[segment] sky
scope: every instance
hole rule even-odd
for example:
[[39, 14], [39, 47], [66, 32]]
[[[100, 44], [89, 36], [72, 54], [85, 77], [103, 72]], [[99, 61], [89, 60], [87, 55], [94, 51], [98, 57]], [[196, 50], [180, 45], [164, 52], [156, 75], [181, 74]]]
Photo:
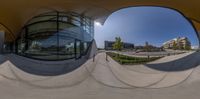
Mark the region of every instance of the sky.
[[95, 24], [95, 35], [94, 37], [97, 43], [98, 48], [104, 48], [104, 41], [106, 40], [110, 41], [114, 41], [116, 36], [117, 37], [121, 37], [122, 41], [132, 43], [136, 45], [144, 45], [146, 41], [147, 42], [152, 45], [160, 47], [164, 42], [177, 37], [187, 37], [190, 41], [192, 46], [198, 46], [198, 41], [195, 30], [194, 29], [190, 23], [181, 14], [174, 10], [166, 8], [158, 7], [128, 7], [130, 8], [126, 8], [116, 11], [109, 16], [105, 22], [104, 25], [101, 25]]

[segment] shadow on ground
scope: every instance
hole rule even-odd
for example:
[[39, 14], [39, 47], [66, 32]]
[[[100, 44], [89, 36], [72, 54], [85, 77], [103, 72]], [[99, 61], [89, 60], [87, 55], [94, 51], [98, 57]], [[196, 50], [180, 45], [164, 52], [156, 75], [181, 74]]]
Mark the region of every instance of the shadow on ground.
[[78, 60], [73, 60], [75, 59], [71, 60], [61, 61], [44, 61], [36, 60], [32, 59], [17, 55], [13, 54], [11, 54], [6, 56], [9, 57], [9, 61], [14, 65], [20, 69], [28, 73], [37, 75], [48, 76], [54, 76], [64, 74], [71, 72], [76, 69], [78, 68], [88, 60], [85, 58], [84, 57]]
[[7, 61], [8, 60], [5, 55], [0, 55], [0, 65]]
[[172, 61], [163, 63], [153, 64], [146, 64], [144, 65], [150, 68], [162, 71], [169, 71], [167, 72], [173, 71], [171, 72], [176, 71], [182, 71], [196, 67], [200, 64], [200, 52], [195, 52], [191, 54], [182, 58]]

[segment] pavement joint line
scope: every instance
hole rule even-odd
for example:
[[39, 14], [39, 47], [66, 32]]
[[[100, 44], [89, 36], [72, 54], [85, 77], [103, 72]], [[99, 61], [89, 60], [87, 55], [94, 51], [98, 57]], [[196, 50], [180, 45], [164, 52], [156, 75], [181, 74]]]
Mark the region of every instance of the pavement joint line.
[[[106, 85], [106, 84], [102, 82], [97, 80], [96, 78], [91, 75], [93, 74], [91, 74], [96, 67], [97, 64], [99, 64], [98, 62], [100, 61], [95, 61], [94, 64], [92, 62], [92, 65], [94, 65], [94, 67], [92, 71], [90, 73], [90, 71], [87, 66], [83, 65], [86, 69], [87, 72], [89, 72], [89, 75], [92, 76], [93, 79], [99, 83], [104, 85], [105, 86], [111, 87], [113, 88], [128, 89], [142, 88], [143, 89], [156, 89], [167, 88], [179, 85], [187, 80], [188, 80], [189, 77], [193, 74], [197, 67], [198, 67], [200, 66], [196, 66], [195, 68], [192, 68], [192, 72], [185, 78], [187, 79], [185, 79], [179, 83], [169, 86], [165, 87], [157, 88], [151, 88], [144, 86], [146, 87], [136, 87], [128, 85], [129, 86], [132, 88], [126, 88], [109, 85]], [[54, 88], [52, 87], [47, 87], [35, 85], [29, 82], [30, 81], [25, 81], [25, 82], [20, 78], [19, 80], [18, 77], [15, 77], [18, 79], [14, 79], [10, 77], [8, 77], [2, 74], [0, 74], [0, 76], [4, 77], [5, 78], [10, 80], [17, 81], [24, 83], [27, 83], [25, 84], [40, 88], [45, 89], [53, 89], [62, 87], [63, 89], [63, 86], [55, 86]], [[8, 66], [12, 72], [14, 72], [11, 68], [10, 64], [8, 64]], [[85, 77], [87, 78], [85, 79], [79, 83], [79, 84], [81, 83], [87, 79], [89, 77]], [[199, 62], [196, 62], [195, 65], [199, 65]], [[74, 85], [70, 86], [68, 87], [73, 87]], [[106, 65], [99, 63], [104, 66]], [[186, 60], [183, 64], [187, 62]], [[19, 76], [17, 75], [13, 74], [15, 75], [14, 76]], [[110, 66], [108, 66], [109, 68], [110, 70]], [[113, 74], [112, 70], [111, 73]], [[110, 65], [107, 63], [106, 63], [106, 64]], [[117, 76], [115, 75], [114, 75], [115, 77]], [[2, 68], [1, 66], [0, 69]], [[74, 84], [77, 85], [78, 85], [78, 84]], [[175, 63], [174, 64], [175, 66]]]
[[[32, 81], [31, 82], [29, 81], [24, 80], [19, 77], [14, 71], [11, 67], [12, 66], [9, 66], [10, 69], [13, 74], [16, 78], [16, 81], [26, 84], [30, 86], [36, 87], [42, 89], [52, 89], [61, 88], [72, 87], [81, 83], [87, 79], [88, 77], [89, 76], [85, 77], [85, 79], [82, 79], [84, 80], [78, 82], [71, 85], [67, 85], [55, 86], [43, 86], [31, 83]], [[11, 64], [7, 64], [9, 65]]]
[[[143, 87], [139, 87], [135, 86], [138, 88], [153, 89], [161, 89], [159, 88], [149, 88], [149, 87], [157, 84], [160, 83], [158, 82], [154, 84], [146, 87], [147, 86]], [[188, 77], [185, 78], [182, 82], [183, 82], [190, 77], [189, 76], [190, 75], [193, 73], [191, 72], [188, 76]], [[174, 86], [172, 84], [171, 86], [163, 87], [160, 88], [166, 88]], [[167, 75], [167, 73], [165, 77], [164, 75], [164, 77], [160, 82], [162, 81], [163, 79], [164, 81], [164, 79]], [[118, 80], [122, 81], [118, 78], [117, 76]], [[180, 83], [174, 85], [176, 85], [177, 85], [181, 83], [180, 81]], [[175, 63], [174, 62], [174, 64], [175, 64]], [[116, 76], [116, 75], [115, 74], [115, 76]]]
[[181, 84], [188, 80], [193, 73], [194, 73], [197, 68], [198, 66], [199, 68], [199, 63], [198, 62], [194, 63], [198, 65], [194, 68], [192, 68], [192, 72], [190, 72], [190, 73], [185, 79], [178, 83], [173, 85], [159, 88], [149, 88], [151, 89], [155, 89], [168, 88], [180, 85]]
[[[156, 74], [167, 73], [167, 71], [160, 71], [161, 72], [159, 73], [147, 73], [139, 71], [137, 71], [133, 69], [129, 69], [128, 67], [124, 66], [126, 68], [132, 71], [139, 72], [139, 73], [152, 74]], [[160, 70], [158, 70], [151, 68], [150, 68], [146, 66], [148, 64], [142, 64], [143, 66], [153, 70], [159, 71]], [[169, 68], [170, 70], [172, 66], [169, 66]], [[173, 66], [175, 63], [176, 62], [173, 62]], [[161, 63], [157, 63], [155, 64], [159, 64]], [[186, 57], [185, 55], [184, 57]], [[179, 57], [178, 59], [180, 59]], [[183, 58], [183, 57], [182, 56], [182, 58]], [[171, 62], [172, 62], [172, 61], [171, 60]], [[152, 64], [151, 63], [151, 65], [152, 65]]]
[[[92, 78], [98, 83], [104, 86], [111, 87], [111, 88], [124, 89], [133, 89], [136, 88], [131, 86], [129, 87], [121, 87], [112, 85], [106, 84], [103, 82], [99, 80], [95, 77], [94, 76], [92, 73], [92, 72], [89, 71], [87, 67], [86, 68]], [[96, 67], [98, 62], [96, 60], [96, 62], [95, 69]]]
[[159, 80], [157, 82], [150, 84], [146, 86], [141, 87], [137, 86], [131, 85], [121, 80], [115, 75], [110, 66], [109, 67], [109, 68], [112, 73], [116, 78], [117, 79], [121, 82], [129, 86], [133, 86], [132, 87], [145, 89], [150, 86], [154, 85], [162, 81], [167, 75], [167, 73]]
[[[116, 76], [111, 69], [111, 68], [112, 67], [108, 66], [111, 72], [117, 80], [118, 80], [122, 83], [126, 85], [130, 86], [134, 88], [143, 88], [143, 89], [150, 86], [154, 85], [154, 83], [152, 85], [141, 87], [130, 85], [126, 83], [125, 83], [122, 81], [117, 77]], [[156, 84], [163, 80], [167, 74], [165, 74], [163, 78], [162, 78], [157, 82], [155, 82], [155, 84]], [[108, 62], [107, 65], [109, 65]], [[110, 57], [109, 56], [109, 58], [110, 58]]]

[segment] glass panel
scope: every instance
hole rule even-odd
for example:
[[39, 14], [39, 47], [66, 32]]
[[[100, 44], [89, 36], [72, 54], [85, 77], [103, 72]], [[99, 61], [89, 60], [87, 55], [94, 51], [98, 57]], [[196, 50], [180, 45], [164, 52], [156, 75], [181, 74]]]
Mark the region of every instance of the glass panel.
[[80, 17], [76, 16], [72, 16], [72, 19], [76, 21], [79, 21], [80, 23]]
[[61, 30], [65, 30], [66, 29], [76, 27], [74, 25], [67, 23], [59, 22], [59, 29]]
[[72, 23], [77, 26], [81, 26], [81, 25], [80, 21], [72, 20]]
[[94, 38], [94, 24], [93, 22], [90, 28], [91, 29], [91, 33], [90, 33], [92, 38]]
[[28, 40], [28, 50], [24, 53], [30, 57], [36, 58], [38, 59], [53, 60], [57, 59], [57, 35], [55, 32], [54, 35], [48, 35], [50, 34], [54, 34], [52, 33], [42, 33], [47, 35], [43, 35], [41, 36], [40, 34], [36, 34], [33, 36], [29, 38], [32, 38]]
[[18, 43], [18, 47], [17, 45], [18, 49], [17, 52], [20, 54], [22, 54], [24, 50], [25, 44], [26, 43], [22, 42], [22, 39], [20, 39], [16, 42]]
[[83, 54], [84, 56], [87, 52], [89, 45], [89, 43], [85, 42], [83, 44]]
[[81, 33], [82, 35], [80, 27], [78, 27], [74, 25], [66, 23], [64, 23], [60, 22], [59, 25], [59, 35], [70, 37], [77, 38], [75, 39], [80, 39], [81, 41], [82, 38], [82, 36]]
[[58, 21], [59, 20], [60, 21], [67, 22], [68, 20], [68, 18], [66, 17], [59, 17]]
[[[48, 13], [42, 14], [32, 19], [29, 23], [29, 25], [25, 26], [24, 30], [23, 30], [21, 35], [21, 39], [17, 41], [17, 48], [19, 53], [26, 56], [38, 59], [51, 60], [68, 59], [75, 58], [79, 58], [82, 56], [80, 55], [84, 55], [88, 48], [89, 44], [89, 43], [92, 39], [91, 31], [91, 27], [90, 22], [92, 21], [88, 18], [84, 18], [83, 25], [85, 26], [81, 27], [81, 20], [79, 15], [74, 13], [59, 13], [59, 17], [57, 17], [57, 12], [52, 12], [54, 13]], [[25, 29], [27, 29], [27, 35], [25, 35]], [[59, 22], [57, 25], [57, 19], [58, 18]], [[81, 42], [86, 41], [85, 44]], [[71, 19], [70, 21], [68, 20]]]
[[71, 38], [62, 36], [59, 36], [59, 59], [68, 59], [76, 57], [75, 56], [75, 51], [74, 47], [75, 43], [74, 45], [75, 41], [75, 40]]
[[86, 33], [90, 34], [90, 28], [86, 27]]
[[80, 58], [81, 54], [81, 42], [77, 40], [76, 43], [76, 58]]
[[60, 11], [59, 16], [70, 16], [70, 13], [61, 12]]
[[29, 23], [30, 24], [41, 21], [54, 20], [56, 20], [56, 16], [40, 16], [42, 17], [37, 17], [32, 19]]
[[55, 22], [44, 22], [40, 23], [34, 24], [28, 27], [28, 34], [32, 34], [40, 32], [53, 31], [57, 31], [57, 23]]

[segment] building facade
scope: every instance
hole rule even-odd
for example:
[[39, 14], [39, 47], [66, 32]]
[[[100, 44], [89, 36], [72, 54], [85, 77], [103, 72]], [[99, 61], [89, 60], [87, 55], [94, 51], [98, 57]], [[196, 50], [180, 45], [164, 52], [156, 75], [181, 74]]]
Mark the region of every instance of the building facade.
[[191, 49], [191, 44], [188, 38], [186, 37], [177, 37], [179, 38], [175, 38], [171, 40], [167, 41], [163, 43], [163, 48], [166, 49], [179, 49], [180, 50]]
[[[26, 23], [21, 29], [21, 31], [18, 36], [14, 41], [10, 42], [4, 42], [4, 51], [7, 53], [13, 53], [15, 54], [10, 54], [9, 58], [15, 66], [19, 68], [28, 73], [39, 75], [51, 76], [64, 74], [72, 71], [78, 68], [84, 64], [88, 59], [92, 57], [96, 54], [97, 50], [96, 44], [94, 38], [94, 20], [89, 17], [82, 14], [78, 14], [73, 12], [68, 12], [50, 11], [52, 12], [43, 13], [35, 16]], [[4, 37], [1, 34], [0, 37]]]
[[[104, 44], [105, 48], [104, 46], [105, 50], [115, 50], [113, 48], [113, 44], [116, 42], [113, 41], [105, 41]], [[125, 42], [122, 42], [123, 46], [122, 49], [125, 50], [130, 50], [134, 49], [134, 44]]]
[[91, 43], [94, 38], [94, 26], [93, 21], [91, 18], [72, 12], [48, 12], [34, 17], [29, 21], [27, 23], [21, 30], [21, 34], [18, 38], [15, 43], [15, 52], [16, 54], [36, 59], [43, 60], [62, 60], [73, 59], [77, 59], [86, 54]]

